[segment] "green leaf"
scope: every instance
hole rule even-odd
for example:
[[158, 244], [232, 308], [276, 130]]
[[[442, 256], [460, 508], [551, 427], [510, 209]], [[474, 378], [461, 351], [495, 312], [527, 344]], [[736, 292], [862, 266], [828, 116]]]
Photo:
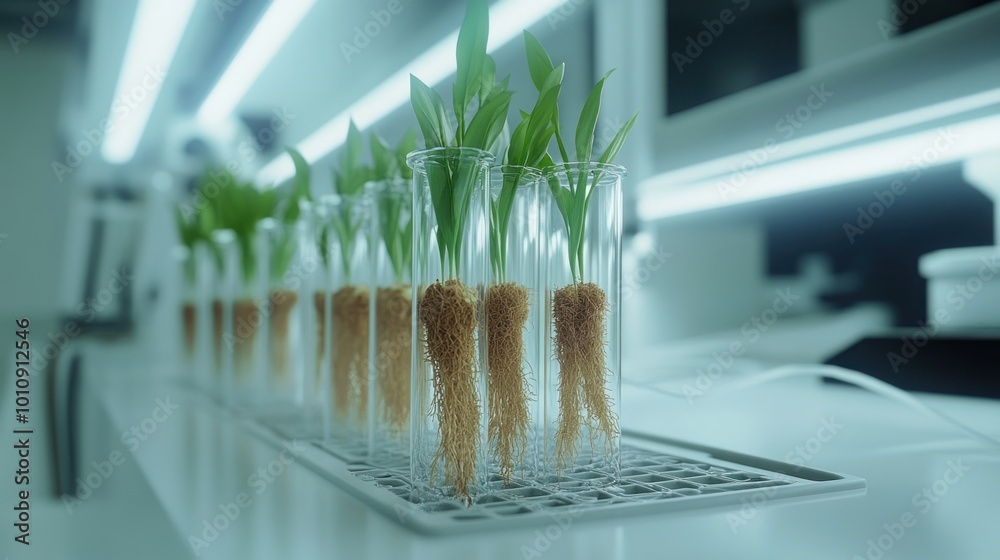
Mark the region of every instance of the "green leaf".
[[412, 247], [413, 225], [412, 217], [403, 224], [401, 239], [403, 267], [404, 266], [407, 271], [412, 263]]
[[560, 185], [558, 180], [554, 179], [549, 181], [550, 191], [553, 195], [556, 205], [562, 216], [567, 229], [571, 229], [572, 223], [571, 215], [573, 204], [573, 196], [568, 190]]
[[396, 156], [401, 178], [407, 180], [412, 179], [412, 170], [409, 166], [406, 161], [408, 154], [412, 152], [416, 149], [416, 138], [414, 130], [410, 129], [404, 136], [396, 150]]
[[449, 144], [451, 135], [449, 134], [450, 126], [443, 101], [439, 95], [417, 78], [411, 75], [411, 101], [417, 121], [425, 140], [425, 147], [429, 149], [439, 147], [444, 147]]
[[400, 238], [399, 229], [400, 213], [402, 201], [400, 197], [391, 192], [387, 191], [378, 193], [379, 227], [390, 262], [398, 279], [401, 275]]
[[576, 131], [576, 154], [579, 162], [590, 162], [598, 117], [600, 111], [603, 89], [606, 80], [612, 72], [608, 72], [591, 90], [580, 116]]
[[349, 122], [349, 126], [345, 145], [346, 149], [342, 161], [342, 166], [346, 169], [351, 169], [359, 166], [362, 150], [362, 141], [361, 134], [359, 130], [352, 119]]
[[527, 151], [528, 155], [525, 159], [525, 167], [545, 168], [541, 163], [541, 158], [547, 154], [548, 147], [556, 129], [550, 123], [532, 140], [532, 144], [528, 146]]
[[339, 240], [339, 244], [341, 249], [341, 263], [346, 277], [349, 279], [351, 272], [351, 250], [353, 243], [353, 235], [348, 222], [349, 218], [349, 211], [347, 212], [338, 212], [331, 216], [331, 225]]
[[527, 55], [527, 60], [530, 74], [533, 82], [537, 90], [541, 90], [546, 79], [553, 70], [553, 63], [539, 41], [531, 34], [527, 31], [524, 31], [525, 44]]
[[494, 60], [491, 56], [487, 55], [485, 59], [485, 63], [482, 75], [479, 96], [480, 105], [484, 103], [491, 90], [494, 88], [496, 75], [496, 65]]
[[439, 240], [439, 250], [442, 254], [442, 266], [446, 266], [446, 259], [445, 255], [454, 237], [454, 225], [455, 219], [453, 215], [452, 193], [453, 189], [451, 175], [448, 169], [442, 164], [438, 162], [427, 162], [424, 168], [427, 174], [432, 204], [437, 221]]
[[296, 222], [300, 214], [300, 206], [299, 204], [301, 200], [312, 200], [310, 191], [311, 175], [310, 167], [307, 162], [301, 154], [292, 148], [288, 148], [287, 151], [292, 159], [295, 167], [295, 175], [292, 188], [288, 195], [284, 204], [284, 208], [283, 221], [288, 224]]
[[612, 163], [624, 145], [627, 136], [636, 122], [639, 113], [637, 111], [628, 122], [619, 129], [612, 141], [605, 150], [600, 159], [600, 163]]
[[310, 189], [311, 177], [311, 171], [308, 163], [302, 155], [293, 148], [288, 148], [287, 151], [293, 161], [295, 171], [293, 191], [297, 197], [304, 198], [311, 201]]
[[317, 241], [319, 253], [324, 266], [325, 267], [329, 265], [329, 231], [328, 227], [324, 225], [321, 228], [318, 241]]
[[527, 158], [527, 153], [529, 144], [527, 138], [529, 121], [529, 117], [523, 119], [515, 128], [511, 135], [511, 139], [504, 157], [504, 164], [511, 165], [524, 165]]
[[460, 124], [464, 123], [464, 112], [481, 86], [486, 63], [489, 26], [489, 14], [486, 0], [469, 0], [464, 20], [459, 31], [456, 49], [457, 68], [454, 95], [455, 112]]
[[518, 155], [519, 165], [530, 166], [536, 166], [546, 152], [555, 128], [551, 123], [556, 113], [558, 99], [564, 74], [565, 65], [561, 64], [552, 71], [546, 79], [540, 91], [535, 105], [530, 114], [526, 133], [525, 144]]
[[394, 178], [399, 175], [398, 161], [396, 155], [388, 145], [376, 134], [372, 134], [370, 143], [373, 161], [373, 180], [380, 181], [386, 181]]
[[485, 150], [491, 147], [501, 132], [505, 123], [510, 102], [513, 95], [510, 91], [503, 91], [491, 95], [484, 105], [478, 110], [469, 125], [465, 140], [465, 145]]

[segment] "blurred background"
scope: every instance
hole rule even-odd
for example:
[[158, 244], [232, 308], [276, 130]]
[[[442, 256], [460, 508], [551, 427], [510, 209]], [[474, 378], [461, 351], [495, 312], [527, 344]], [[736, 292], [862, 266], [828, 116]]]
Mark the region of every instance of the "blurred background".
[[[535, 99], [519, 30], [528, 28], [568, 70], [561, 98], [566, 115], [578, 114], [591, 85], [613, 67], [598, 128], [598, 145], [606, 144], [637, 108], [641, 116], [619, 159], [630, 170], [625, 182], [625, 257], [622, 283], [623, 349], [625, 377], [692, 383], [736, 341], [750, 349], [731, 371], [794, 362], [844, 364], [912, 390], [1000, 397], [995, 365], [1000, 309], [997, 250], [1000, 235], [1000, 1], [976, 0], [496, 0], [491, 3], [491, 51], [502, 74], [511, 69], [512, 108], [529, 108]], [[346, 136], [348, 119], [394, 143], [416, 125], [407, 95], [411, 71], [448, 96], [453, 41], [465, 8], [462, 0], [0, 0], [1, 123], [0, 158], [0, 326], [30, 316], [38, 347], [49, 346], [41, 371], [58, 370], [61, 350], [82, 340], [107, 340], [155, 365], [177, 347], [155, 342], [177, 331], [171, 252], [178, 243], [173, 206], [190, 198], [205, 168], [224, 168], [263, 187], [282, 185], [293, 175], [285, 147], [297, 147], [313, 166], [312, 193], [331, 193], [332, 172]], [[946, 335], [902, 374], [886, 357], [922, 332], [934, 334], [940, 326]]]
[[[569, 70], [562, 101], [574, 115], [595, 78], [615, 67], [598, 131], [609, 139], [638, 106], [643, 115], [621, 158], [628, 168], [626, 230], [636, 261], [663, 253], [671, 259], [655, 270], [626, 270], [626, 344], [644, 345], [736, 327], [758, 310], [776, 277], [801, 287], [810, 303], [795, 311], [879, 306], [888, 325], [914, 325], [926, 315], [926, 284], [918, 269], [919, 256], [938, 249], [992, 244], [994, 211], [989, 196], [963, 176], [963, 162], [997, 147], [970, 134], [923, 141], [916, 137], [996, 113], [996, 43], [987, 31], [997, 9], [985, 0], [903, 2], [899, 0], [782, 0], [622, 3], [541, 1], [524, 13], [509, 9], [500, 24], [512, 30], [528, 26]], [[135, 2], [55, 1], [46, 13], [35, 0], [4, 0], [0, 13], [9, 44], [3, 51], [5, 124], [2, 252], [7, 266], [1, 315], [62, 318], [73, 314], [115, 266], [130, 266], [139, 278], [92, 322], [117, 320], [139, 326], [156, 310], [166, 252], [176, 243], [162, 206], [184, 199], [206, 166], [226, 167], [265, 186], [287, 180], [292, 169], [283, 148], [297, 145], [314, 165], [313, 192], [331, 192], [331, 170], [352, 115], [361, 128], [394, 141], [415, 124], [399, 78], [410, 69], [437, 77], [443, 61], [420, 60], [461, 22], [462, 1], [399, 0], [390, 11], [386, 2], [271, 2], [255, 0], [191, 1], [143, 19]], [[515, 30], [492, 46], [500, 68], [512, 68], [513, 107], [529, 107], [535, 94], [523, 63], [523, 43]], [[845, 149], [901, 137], [914, 138], [902, 152]], [[864, 214], [897, 179], [904, 183], [878, 216]]]

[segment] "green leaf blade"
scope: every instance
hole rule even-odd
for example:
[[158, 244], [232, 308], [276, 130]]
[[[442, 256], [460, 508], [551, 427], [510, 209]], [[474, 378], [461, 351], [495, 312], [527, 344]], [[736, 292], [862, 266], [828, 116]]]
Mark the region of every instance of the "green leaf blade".
[[578, 161], [586, 163], [591, 161], [591, 156], [596, 128], [601, 106], [604, 85], [611, 72], [600, 80], [595, 85], [588, 96], [580, 116], [576, 131], [576, 154]]

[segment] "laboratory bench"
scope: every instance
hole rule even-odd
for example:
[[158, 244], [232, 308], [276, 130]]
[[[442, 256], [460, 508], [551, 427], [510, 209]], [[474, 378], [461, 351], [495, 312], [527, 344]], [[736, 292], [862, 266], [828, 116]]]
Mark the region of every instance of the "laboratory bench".
[[[150, 361], [112, 345], [95, 344], [79, 350], [88, 364], [81, 379], [76, 431], [78, 476], [100, 485], [79, 499], [58, 498], [42, 489], [34, 494], [31, 547], [11, 547], [12, 537], [3, 533], [4, 551], [10, 559], [151, 559], [484, 558], [521, 558], [846, 559], [993, 559], [1000, 548], [1000, 449], [968, 438], [953, 427], [867, 391], [814, 378], [785, 379], [734, 389], [731, 379], [774, 358], [774, 349], [794, 347], [801, 355], [804, 345], [770, 339], [766, 351], [730, 366], [725, 376], [691, 393], [697, 378], [657, 375], [657, 364], [682, 363], [688, 374], [713, 361], [713, 348], [726, 348], [732, 332], [645, 354], [645, 363], [626, 361], [622, 419], [623, 431], [658, 435], [862, 478], [867, 490], [853, 495], [808, 501], [745, 501], [739, 506], [589, 521], [573, 519], [568, 526], [545, 525], [443, 536], [423, 535], [399, 519], [379, 513], [296, 460], [293, 446], [284, 450], [254, 434], [245, 421], [192, 387], [165, 363]], [[986, 399], [920, 394], [921, 401], [994, 438], [1000, 439], [1000, 402]], [[55, 462], [54, 446], [42, 446], [36, 460], [42, 477], [46, 465]], [[222, 531], [205, 530], [219, 514], [228, 518]], [[787, 327], [786, 336], [802, 336], [802, 329]]]

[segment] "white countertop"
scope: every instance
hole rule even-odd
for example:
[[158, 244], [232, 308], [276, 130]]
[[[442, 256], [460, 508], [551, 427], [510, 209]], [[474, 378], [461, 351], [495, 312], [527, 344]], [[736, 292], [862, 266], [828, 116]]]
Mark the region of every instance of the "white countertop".
[[[143, 376], [152, 367], [89, 369], [88, 391], [105, 396], [111, 407], [89, 406], [86, 411], [83, 476], [93, 471], [89, 461], [106, 459], [117, 449], [125, 460], [71, 515], [60, 501], [40, 493], [33, 503], [33, 544], [29, 550], [7, 546], [13, 541], [6, 526], [0, 536], [10, 560], [43, 559], [194, 558], [189, 536], [202, 536], [203, 525], [243, 491], [253, 500], [198, 558], [222, 559], [407, 558], [525, 558], [533, 548], [545, 558], [572, 558], [841, 559], [866, 558], [870, 540], [890, 546], [881, 558], [993, 560], [1000, 549], [1000, 450], [967, 439], [954, 430], [888, 400], [851, 387], [823, 384], [813, 380], [785, 380], [732, 392], [722, 382], [689, 404], [626, 383], [622, 395], [624, 428], [786, 461], [866, 478], [867, 495], [808, 503], [766, 504], [759, 509], [699, 511], [574, 524], [550, 544], [533, 528], [455, 537], [426, 537], [372, 510], [301, 464], [292, 464], [259, 494], [247, 477], [278, 458], [278, 450], [242, 429], [237, 421], [223, 419], [197, 397], [168, 382], [151, 382]], [[923, 394], [923, 401], [994, 437], [1000, 439], [1000, 402]], [[154, 414], [158, 398], [180, 406], [132, 453], [118, 434]], [[935, 487], [944, 495], [922, 500], [920, 492]], [[1, 459], [11, 465], [9, 449]]]

